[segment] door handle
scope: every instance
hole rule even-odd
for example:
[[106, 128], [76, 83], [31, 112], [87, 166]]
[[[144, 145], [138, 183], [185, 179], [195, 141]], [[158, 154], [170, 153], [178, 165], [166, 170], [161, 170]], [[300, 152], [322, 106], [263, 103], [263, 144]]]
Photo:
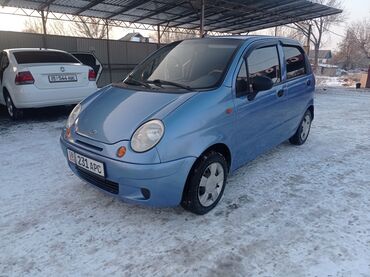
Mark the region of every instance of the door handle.
[[311, 85], [311, 80], [309, 78], [306, 82], [306, 85], [309, 86]]
[[284, 91], [285, 90], [281, 89], [277, 92], [277, 96], [280, 97], [282, 97], [284, 95]]

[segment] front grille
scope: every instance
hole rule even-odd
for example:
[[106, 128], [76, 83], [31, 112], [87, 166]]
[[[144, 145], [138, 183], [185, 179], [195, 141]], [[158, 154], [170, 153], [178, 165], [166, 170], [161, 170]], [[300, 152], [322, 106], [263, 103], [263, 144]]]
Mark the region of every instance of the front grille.
[[118, 194], [119, 192], [119, 187], [118, 183], [113, 182], [100, 177], [85, 171], [77, 167], [77, 171], [79, 176], [83, 179], [92, 184], [104, 190], [114, 194]]
[[102, 151], [104, 149], [100, 147], [98, 147], [96, 146], [82, 141], [77, 139], [76, 142], [77, 143], [78, 143], [86, 147], [91, 148], [98, 151]]

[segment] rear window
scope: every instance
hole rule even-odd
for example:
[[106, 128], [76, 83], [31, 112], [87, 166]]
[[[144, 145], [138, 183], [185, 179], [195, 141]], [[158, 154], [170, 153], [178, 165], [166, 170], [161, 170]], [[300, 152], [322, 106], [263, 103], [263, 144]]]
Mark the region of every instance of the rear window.
[[53, 51], [25, 51], [21, 52], [14, 52], [13, 54], [18, 64], [40, 63], [80, 63], [79, 61], [72, 56], [66, 53]]
[[295, 46], [285, 46], [283, 47], [286, 61], [287, 73], [287, 79], [290, 79], [305, 75], [306, 73], [306, 64], [304, 52], [299, 48]]

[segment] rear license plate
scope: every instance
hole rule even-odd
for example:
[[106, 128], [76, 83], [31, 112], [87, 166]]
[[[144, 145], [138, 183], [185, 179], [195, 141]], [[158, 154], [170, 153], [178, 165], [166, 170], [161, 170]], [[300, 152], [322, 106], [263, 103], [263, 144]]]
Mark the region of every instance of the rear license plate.
[[104, 164], [95, 160], [89, 158], [77, 153], [67, 149], [68, 159], [70, 162], [76, 164], [78, 167], [98, 175], [104, 177], [105, 177]]
[[77, 75], [75, 74], [52, 74], [48, 76], [49, 80], [50, 83], [65, 82], [76, 82], [77, 80]]

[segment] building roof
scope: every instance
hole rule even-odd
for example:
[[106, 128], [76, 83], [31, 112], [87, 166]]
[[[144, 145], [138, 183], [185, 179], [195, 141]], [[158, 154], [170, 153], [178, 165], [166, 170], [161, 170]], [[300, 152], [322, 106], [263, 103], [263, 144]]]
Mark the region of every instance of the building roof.
[[[31, 9], [40, 11], [45, 10], [52, 12], [80, 16], [100, 18], [114, 21], [129, 22], [135, 24], [157, 25], [171, 28], [198, 29], [200, 24], [200, 6], [201, 0], [157, 0], [153, 1], [145, 0], [93, 0], [89, 1], [83, 0], [0, 0], [0, 5]], [[213, 32], [232, 33], [238, 34], [315, 18], [325, 16], [336, 14], [343, 11], [306, 0], [261, 0], [257, 1], [251, 0], [215, 0], [213, 1], [205, 1], [205, 31]]]
[[134, 37], [139, 38], [144, 38], [144, 36], [137, 32], [132, 32], [134, 33], [129, 33], [125, 35], [125, 36], [120, 39], [120, 40], [129, 41]]
[[[332, 54], [331, 50], [319, 50], [318, 57], [320, 59], [330, 59], [332, 58]], [[314, 58], [315, 54], [315, 52], [314, 51], [310, 51], [309, 58], [312, 59]]]

